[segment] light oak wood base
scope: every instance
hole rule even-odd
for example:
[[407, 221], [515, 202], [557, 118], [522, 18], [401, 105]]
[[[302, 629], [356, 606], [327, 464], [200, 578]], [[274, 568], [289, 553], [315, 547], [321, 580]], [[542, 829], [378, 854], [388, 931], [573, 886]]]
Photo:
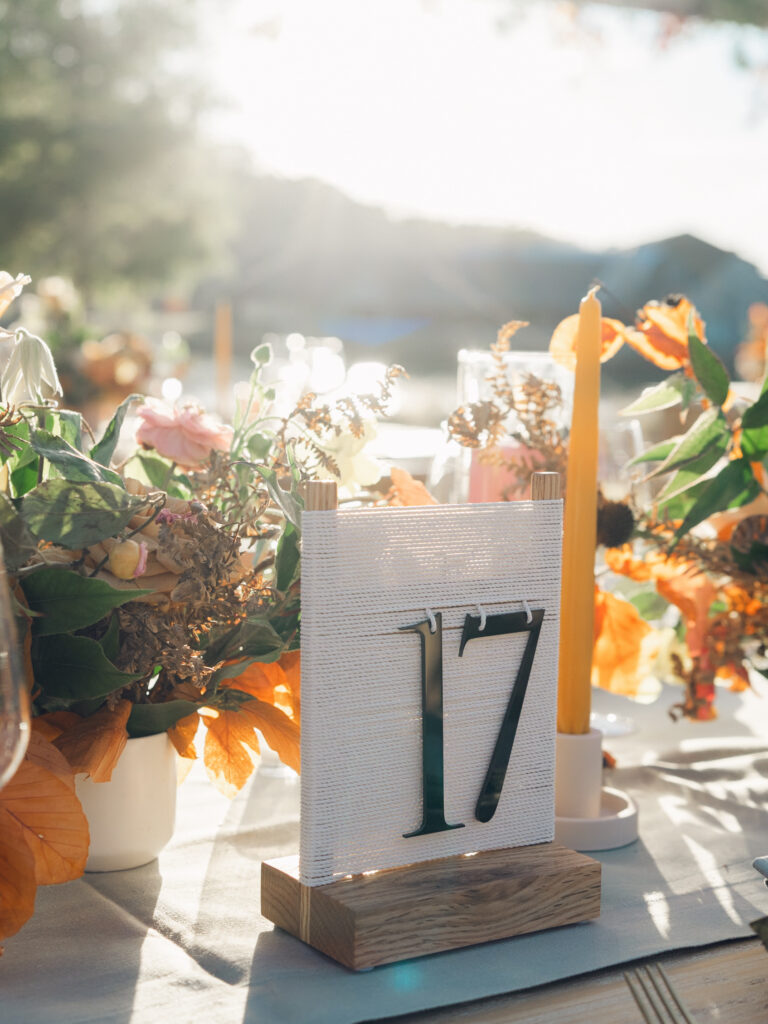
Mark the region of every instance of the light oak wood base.
[[450, 857], [369, 874], [350, 876], [323, 886], [304, 886], [298, 880], [298, 856], [278, 859], [262, 863], [261, 912], [267, 919], [348, 967], [359, 970], [391, 962], [592, 919], [600, 915], [601, 863], [553, 843]]

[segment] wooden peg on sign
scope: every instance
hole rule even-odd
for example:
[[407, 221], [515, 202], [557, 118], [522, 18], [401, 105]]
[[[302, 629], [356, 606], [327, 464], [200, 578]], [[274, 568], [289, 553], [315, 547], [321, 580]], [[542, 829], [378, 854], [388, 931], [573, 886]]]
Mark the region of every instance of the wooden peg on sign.
[[533, 473], [531, 481], [531, 497], [533, 501], [542, 500], [556, 500], [561, 498], [560, 474], [553, 472], [546, 472], [541, 471]]
[[304, 501], [305, 511], [327, 511], [337, 509], [338, 505], [337, 485], [336, 481], [319, 480], [308, 480], [302, 482], [299, 487], [300, 494]]

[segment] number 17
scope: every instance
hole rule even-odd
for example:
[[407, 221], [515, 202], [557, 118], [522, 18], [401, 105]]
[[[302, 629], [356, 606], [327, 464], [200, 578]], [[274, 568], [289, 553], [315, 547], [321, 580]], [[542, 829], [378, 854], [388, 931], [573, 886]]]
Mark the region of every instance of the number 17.
[[[530, 621], [526, 612], [507, 613], [487, 616], [481, 631], [481, 617], [466, 614], [458, 656], [463, 656], [466, 645], [472, 640], [525, 632], [529, 633], [527, 641], [475, 809], [475, 818], [482, 822], [490, 821], [497, 808], [505, 778], [520, 718], [544, 616], [544, 609], [531, 611]], [[444, 800], [442, 633], [442, 614], [437, 612], [434, 617], [436, 627], [433, 634], [428, 620], [400, 629], [418, 634], [421, 642], [422, 720], [422, 780], [423, 810], [422, 823], [418, 829], [404, 835], [409, 837], [460, 828], [463, 824], [448, 824], [445, 819]]]

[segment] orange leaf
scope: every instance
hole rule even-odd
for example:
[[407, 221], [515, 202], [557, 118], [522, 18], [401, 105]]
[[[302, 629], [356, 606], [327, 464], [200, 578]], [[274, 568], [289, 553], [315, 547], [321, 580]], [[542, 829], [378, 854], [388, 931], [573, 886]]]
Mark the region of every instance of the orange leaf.
[[648, 675], [655, 652], [654, 645], [646, 640], [652, 632], [650, 625], [640, 616], [634, 605], [596, 587], [595, 626], [595, 641], [592, 670], [592, 683], [604, 689], [628, 696], [636, 695], [644, 678]]
[[18, 931], [33, 914], [37, 884], [35, 880], [35, 864], [33, 856], [25, 839], [23, 829], [13, 816], [0, 805], [0, 941]]
[[[25, 758], [32, 763], [53, 773], [74, 792], [75, 788], [75, 780], [73, 771], [63, 754], [44, 736], [37, 733], [33, 730], [31, 734]], [[80, 721], [79, 716], [74, 716]]]
[[235, 677], [223, 680], [220, 684], [221, 688], [229, 688], [241, 691], [259, 699], [274, 702], [275, 691], [279, 688], [287, 689], [287, 683], [285, 673], [279, 662], [268, 663], [254, 662], [246, 667], [242, 673]]
[[[575, 370], [576, 364], [576, 343], [578, 331], [579, 314], [573, 314], [560, 322], [553, 333], [549, 348], [550, 354], [555, 361], [571, 371]], [[602, 318], [602, 342], [601, 363], [613, 357], [623, 344], [624, 339], [625, 325], [616, 319]]]
[[109, 780], [128, 739], [126, 725], [132, 706], [131, 702], [122, 699], [114, 709], [104, 707], [66, 731], [55, 740], [55, 745], [65, 756], [75, 774], [84, 773], [90, 776], [94, 782], [105, 782]]
[[290, 693], [293, 706], [293, 717], [297, 722], [300, 717], [301, 668], [301, 662], [300, 651], [290, 651], [283, 654], [279, 661], [279, 665], [283, 668], [289, 693]]
[[[89, 839], [88, 824], [73, 787], [53, 771], [26, 757], [16, 774], [0, 793], [0, 809], [18, 824], [33, 858], [36, 884], [56, 884], [80, 877], [83, 873], [88, 853]], [[45, 760], [39, 750], [32, 754], [36, 759]], [[50, 762], [57, 764], [56, 756], [52, 753]], [[39, 744], [45, 744], [44, 740], [37, 738]]]
[[417, 480], [404, 469], [393, 466], [390, 472], [392, 484], [388, 504], [395, 506], [421, 506], [438, 504], [437, 500], [431, 495], [423, 483]]
[[675, 296], [661, 302], [648, 302], [637, 314], [636, 329], [626, 331], [626, 340], [638, 352], [659, 368], [667, 370], [679, 369], [688, 362], [688, 318], [693, 315], [694, 327], [699, 338], [706, 343], [704, 323], [691, 302], [683, 296]]
[[248, 750], [259, 753], [259, 745], [250, 716], [236, 710], [215, 711], [205, 708], [201, 716], [207, 729], [204, 748], [204, 761], [209, 777], [224, 795], [232, 797], [240, 790], [253, 772], [254, 762]]
[[297, 772], [300, 772], [300, 736], [298, 724], [292, 720], [277, 707], [255, 699], [242, 705], [241, 712], [246, 714], [256, 728], [261, 731], [267, 743], [278, 755], [283, 762]]
[[181, 758], [197, 759], [197, 754], [194, 741], [199, 726], [200, 718], [197, 712], [193, 713], [179, 720], [167, 730], [170, 739]]
[[32, 730], [48, 740], [54, 740], [70, 727], [82, 721], [81, 716], [69, 711], [61, 710], [54, 712], [46, 713], [33, 718], [31, 724]]

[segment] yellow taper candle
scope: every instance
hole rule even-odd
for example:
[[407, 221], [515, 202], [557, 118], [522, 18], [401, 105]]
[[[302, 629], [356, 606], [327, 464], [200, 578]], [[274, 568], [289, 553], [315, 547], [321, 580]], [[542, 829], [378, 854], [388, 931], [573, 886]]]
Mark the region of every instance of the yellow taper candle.
[[594, 287], [581, 302], [577, 338], [573, 409], [569, 446], [563, 544], [558, 704], [558, 732], [570, 734], [583, 734], [589, 732], [594, 621], [594, 566], [596, 543], [598, 445], [601, 336], [601, 306]]

